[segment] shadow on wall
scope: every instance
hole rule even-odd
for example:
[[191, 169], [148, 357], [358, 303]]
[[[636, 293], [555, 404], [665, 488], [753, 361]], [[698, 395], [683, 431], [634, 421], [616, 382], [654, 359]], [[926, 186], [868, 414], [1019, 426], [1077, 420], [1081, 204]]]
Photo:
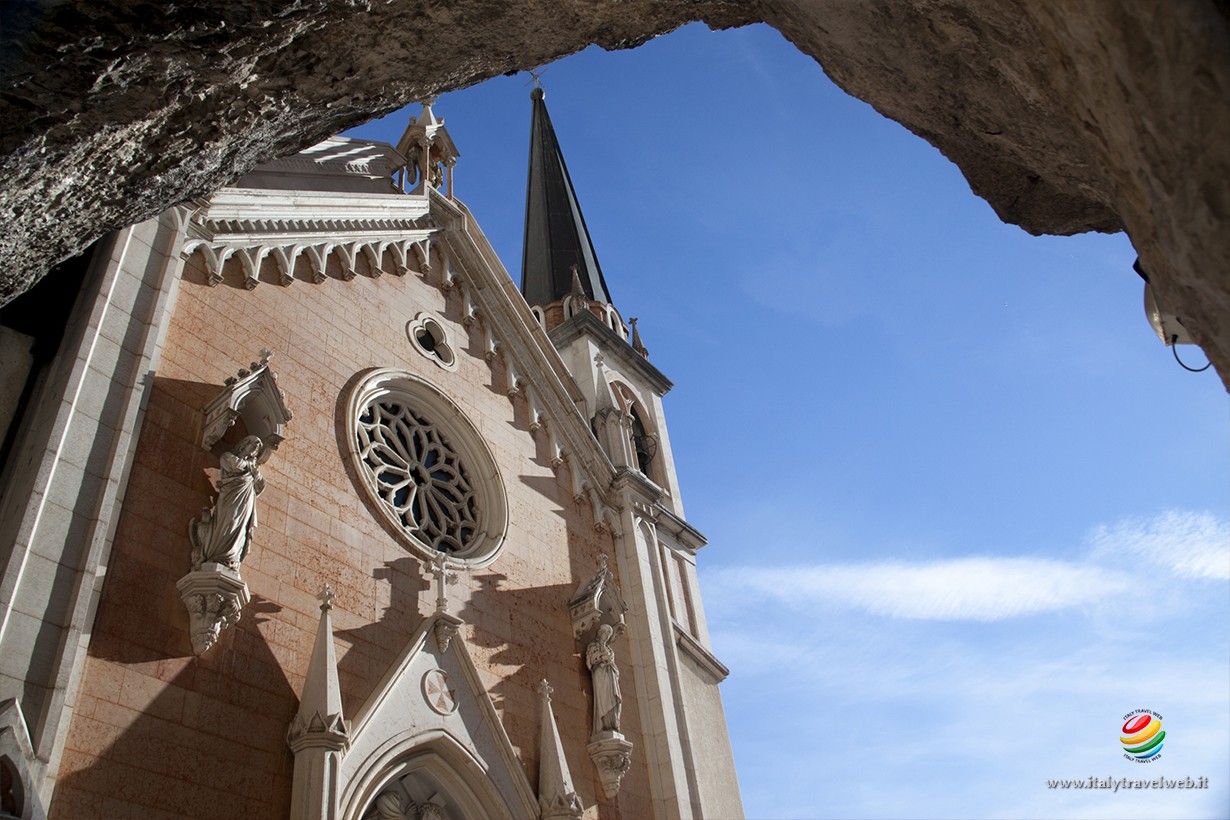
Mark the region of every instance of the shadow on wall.
[[389, 586], [389, 604], [375, 622], [351, 629], [334, 629], [334, 639], [350, 645], [343, 655], [339, 651], [338, 667], [339, 681], [343, 694], [343, 713], [348, 719], [353, 717], [374, 692], [377, 684], [400, 656], [408, 640], [423, 621], [419, 608], [420, 595], [430, 587], [431, 581], [421, 561], [414, 557], [408, 555], [386, 562], [372, 572], [372, 577]]
[[[289, 813], [293, 759], [284, 737], [298, 700], [259, 628], [282, 607], [255, 595], [239, 624], [223, 632], [217, 644], [202, 657], [173, 654], [154, 660], [152, 649], [130, 639], [142, 631], [136, 623], [137, 634], [116, 634], [117, 623], [104, 624], [107, 637], [92, 644], [79, 710], [70, 731], [61, 774], [51, 808], [50, 818], [113, 817], [191, 817], [195, 818], [284, 817]], [[173, 586], [166, 595], [176, 598]]]
[[218, 452], [231, 447], [246, 431], [238, 424], [208, 453], [200, 447], [201, 407], [218, 393], [220, 385], [155, 377], [91, 638], [78, 704], [71, 724], [50, 817], [190, 816], [196, 818], [286, 815], [289, 809], [292, 758], [284, 737], [298, 700], [267, 640], [283, 626], [269, 616], [282, 607], [255, 594], [237, 625], [222, 631], [217, 644], [201, 657], [191, 653], [188, 616], [174, 583], [191, 568], [187, 525], [212, 499]]

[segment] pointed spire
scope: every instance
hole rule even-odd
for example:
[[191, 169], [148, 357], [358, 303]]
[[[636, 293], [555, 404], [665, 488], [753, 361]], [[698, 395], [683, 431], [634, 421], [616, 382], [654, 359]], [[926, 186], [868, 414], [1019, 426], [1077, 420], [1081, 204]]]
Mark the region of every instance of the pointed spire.
[[573, 785], [554, 715], [550, 697], [553, 689], [544, 678], [538, 688], [542, 701], [542, 718], [539, 755], [539, 772], [538, 793], [542, 820], [575, 820], [583, 815], [583, 807]]
[[332, 600], [336, 597], [326, 583], [319, 596], [321, 615], [315, 642], [303, 688], [299, 708], [288, 729], [287, 742], [295, 757], [290, 812], [291, 820], [331, 820], [338, 816], [338, 806], [340, 757], [349, 745], [350, 724], [343, 717], [330, 613]]
[[305, 680], [299, 708], [295, 723], [309, 731], [343, 726], [342, 706], [330, 614], [335, 594], [326, 583], [319, 595], [321, 615], [313, 651]]
[[576, 267], [583, 292], [590, 299], [609, 304], [611, 300], [545, 104], [543, 90], [537, 86], [531, 91], [532, 113], [521, 290], [529, 304], [542, 306], [560, 300], [570, 292], [572, 266]]
[[628, 320], [632, 327], [632, 346], [635, 351], [645, 359], [649, 358], [647, 350], [641, 338], [637, 324], [638, 320], [636, 317], [632, 317]]
[[572, 281], [571, 290], [569, 294], [580, 302], [580, 307], [584, 307], [584, 303], [586, 299], [585, 291], [581, 283], [580, 276], [577, 264], [575, 263], [571, 265]]
[[594, 360], [596, 375], [596, 385], [595, 408], [596, 414], [604, 416], [611, 413], [620, 414], [620, 407], [613, 393], [609, 380], [606, 375], [605, 360], [600, 352], [595, 354]]

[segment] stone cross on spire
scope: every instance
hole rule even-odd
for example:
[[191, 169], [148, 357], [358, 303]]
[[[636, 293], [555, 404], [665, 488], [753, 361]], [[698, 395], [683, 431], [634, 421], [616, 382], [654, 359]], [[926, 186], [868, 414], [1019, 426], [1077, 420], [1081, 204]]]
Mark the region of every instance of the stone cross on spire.
[[336, 595], [327, 582], [325, 582], [320, 592], [316, 597], [321, 603], [320, 610], [325, 610], [332, 609], [332, 602], [336, 599]]

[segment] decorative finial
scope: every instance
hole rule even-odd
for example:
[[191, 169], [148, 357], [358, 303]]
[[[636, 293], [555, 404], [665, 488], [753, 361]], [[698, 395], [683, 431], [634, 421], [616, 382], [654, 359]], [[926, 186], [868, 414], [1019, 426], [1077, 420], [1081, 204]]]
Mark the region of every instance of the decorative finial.
[[600, 571], [604, 572], [608, 570], [608, 557], [605, 553], [598, 555], [598, 560], [600, 567]]
[[320, 609], [323, 611], [332, 609], [332, 602], [336, 599], [336, 595], [327, 582], [325, 582], [320, 592], [316, 597], [321, 603]]
[[539, 693], [542, 695], [545, 700], [549, 702], [554, 691], [553, 687], [549, 683], [547, 679], [543, 678], [540, 682], [537, 688]]
[[648, 359], [648, 352], [641, 338], [637, 325], [638, 319], [633, 317], [628, 320], [632, 327], [632, 346], [634, 350], [644, 358]]
[[584, 303], [588, 302], [580, 277], [579, 272], [578, 265], [574, 262], [570, 268], [572, 275], [571, 291], [569, 295], [575, 299], [579, 299]]
[[541, 76], [545, 70], [543, 69], [534, 69], [527, 72], [531, 77], [531, 82], [534, 87], [534, 90], [538, 92], [543, 92], [543, 87], [541, 81]]
[[601, 369], [605, 366], [605, 361], [603, 356], [601, 352], [597, 352], [594, 356], [594, 363], [597, 368]]

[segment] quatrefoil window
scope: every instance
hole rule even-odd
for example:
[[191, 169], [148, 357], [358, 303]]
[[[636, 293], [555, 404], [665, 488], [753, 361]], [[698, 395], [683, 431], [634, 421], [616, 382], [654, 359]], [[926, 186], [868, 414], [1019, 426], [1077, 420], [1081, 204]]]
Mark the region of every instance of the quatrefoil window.
[[377, 370], [359, 383], [348, 405], [351, 453], [356, 472], [375, 505], [401, 539], [426, 559], [441, 551], [471, 566], [483, 566], [493, 560], [503, 539], [507, 524], [505, 493], [493, 457], [475, 429], [453, 402], [424, 380], [405, 371]]
[[417, 351], [445, 370], [454, 371], [457, 367], [457, 358], [449, 339], [449, 335], [442, 324], [429, 314], [422, 312], [407, 324], [407, 335]]

